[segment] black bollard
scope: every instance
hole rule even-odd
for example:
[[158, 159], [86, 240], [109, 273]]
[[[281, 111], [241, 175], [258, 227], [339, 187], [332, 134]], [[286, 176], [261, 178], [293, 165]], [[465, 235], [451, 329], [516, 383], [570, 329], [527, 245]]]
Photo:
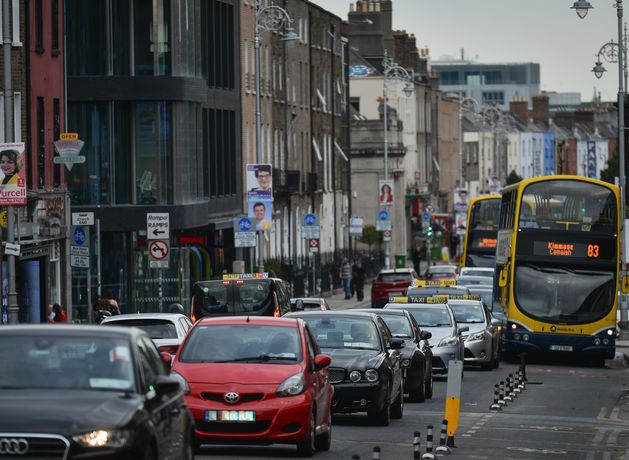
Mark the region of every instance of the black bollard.
[[499, 402], [500, 397], [499, 396], [499, 385], [495, 383], [494, 390], [494, 399], [493, 403], [490, 407], [490, 410], [496, 411], [500, 411], [501, 409]]
[[515, 390], [515, 378], [514, 374], [509, 374], [509, 394], [513, 399], [517, 398], [517, 395], [514, 390]]
[[501, 380], [499, 383], [499, 399], [498, 403], [502, 406], [506, 406], [506, 404], [504, 392], [504, 380]]
[[421, 432], [418, 431], [414, 432], [413, 445], [413, 458], [414, 460], [418, 460], [421, 458], [420, 447], [420, 433]]
[[352, 460], [360, 460], [360, 456], [358, 455], [353, 455], [352, 458]]
[[427, 430], [426, 452], [422, 457], [422, 459], [434, 459], [436, 458], [434, 454], [433, 453], [433, 427], [434, 426], [430, 425], [427, 426]]
[[523, 380], [526, 382], [528, 380], [526, 376], [526, 354], [527, 353], [523, 352], [521, 353], [520, 354], [520, 367], [522, 371], [523, 376]]
[[380, 452], [381, 450], [379, 446], [375, 446], [373, 449], [372, 458], [372, 460], [380, 460]]
[[508, 376], [505, 383], [504, 396], [504, 400], [509, 402], [513, 401], [513, 398], [511, 396], [510, 390], [511, 386], [510, 381], [510, 376]]
[[437, 454], [441, 453], [444, 454], [449, 454], [451, 453], [446, 443], [447, 439], [447, 431], [448, 423], [447, 419], [443, 419], [442, 421], [439, 446], [436, 449]]

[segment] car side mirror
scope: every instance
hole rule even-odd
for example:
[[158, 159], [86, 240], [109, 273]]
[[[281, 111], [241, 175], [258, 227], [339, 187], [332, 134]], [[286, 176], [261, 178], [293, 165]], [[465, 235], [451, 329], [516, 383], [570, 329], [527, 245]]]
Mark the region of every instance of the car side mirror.
[[469, 326], [462, 326], [458, 327], [459, 334], [460, 333], [469, 331]]
[[303, 300], [299, 299], [295, 302], [295, 311], [303, 311], [304, 309]]
[[399, 338], [391, 338], [389, 344], [389, 349], [398, 350], [404, 348], [405, 344], [404, 340]]
[[168, 352], [164, 351], [160, 351], [160, 356], [162, 360], [168, 369], [170, 369], [171, 365], [172, 365], [173, 355]]
[[432, 339], [432, 333], [428, 331], [421, 331], [419, 338], [423, 340], [429, 340], [431, 337]]
[[316, 371], [317, 371], [329, 366], [331, 363], [331, 358], [329, 355], [323, 354], [319, 354], [315, 356], [314, 363], [314, 367]]
[[158, 396], [165, 395], [169, 395], [180, 391], [181, 387], [179, 380], [178, 380], [173, 377], [164, 375], [158, 375], [154, 383], [154, 390]]

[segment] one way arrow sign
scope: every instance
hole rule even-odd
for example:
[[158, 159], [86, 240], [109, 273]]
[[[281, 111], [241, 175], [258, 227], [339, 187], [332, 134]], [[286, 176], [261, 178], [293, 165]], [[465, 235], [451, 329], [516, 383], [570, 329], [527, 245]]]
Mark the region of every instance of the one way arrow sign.
[[150, 240], [163, 239], [167, 239], [169, 236], [169, 213], [147, 213], [147, 238]]

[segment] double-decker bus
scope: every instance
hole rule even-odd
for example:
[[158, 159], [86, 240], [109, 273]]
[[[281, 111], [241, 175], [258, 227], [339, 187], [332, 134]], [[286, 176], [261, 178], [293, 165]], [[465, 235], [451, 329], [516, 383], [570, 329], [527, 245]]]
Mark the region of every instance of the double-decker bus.
[[605, 182], [578, 176], [544, 176], [521, 181], [503, 189], [497, 244], [495, 276], [498, 286], [494, 290], [494, 300], [500, 303], [507, 316], [507, 327], [503, 338], [506, 357], [514, 358], [517, 353], [568, 354], [589, 359], [600, 365], [615, 355], [615, 333], [620, 263], [620, 196], [618, 187]]
[[488, 195], [478, 197], [471, 200], [468, 208], [465, 237], [462, 256], [460, 263], [461, 267], [494, 267], [495, 252], [501, 199], [501, 195]]

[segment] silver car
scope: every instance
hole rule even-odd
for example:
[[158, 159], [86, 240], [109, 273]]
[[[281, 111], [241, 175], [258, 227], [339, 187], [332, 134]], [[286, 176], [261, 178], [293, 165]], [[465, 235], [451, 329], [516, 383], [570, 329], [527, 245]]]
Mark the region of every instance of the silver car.
[[463, 275], [458, 277], [457, 281], [457, 285], [465, 286], [469, 287], [471, 286], [482, 285], [490, 287], [494, 286], [493, 285], [493, 277], [487, 276], [479, 276]]
[[494, 277], [494, 268], [486, 267], [462, 267], [460, 270], [460, 276], [483, 276]]
[[112, 316], [105, 318], [100, 325], [136, 327], [145, 331], [151, 338], [160, 352], [167, 352], [174, 355], [182, 342], [193, 325], [189, 318], [183, 314], [173, 313], [139, 313], [135, 314], [125, 314]]
[[447, 304], [392, 303], [389, 303], [383, 308], [388, 309], [403, 309], [409, 311], [423, 331], [431, 332], [431, 348], [433, 353], [432, 364], [433, 374], [447, 374], [448, 370], [448, 365], [450, 360], [463, 360], [464, 352], [463, 340], [461, 334], [467, 330], [467, 326], [461, 326], [457, 325], [453, 312]]
[[462, 335], [464, 342], [464, 364], [478, 364], [484, 369], [489, 370], [498, 367], [500, 357], [501, 321], [493, 317], [488, 309], [482, 301], [474, 300], [448, 300], [448, 304], [453, 312], [457, 323], [462, 327], [466, 326], [468, 330]]

